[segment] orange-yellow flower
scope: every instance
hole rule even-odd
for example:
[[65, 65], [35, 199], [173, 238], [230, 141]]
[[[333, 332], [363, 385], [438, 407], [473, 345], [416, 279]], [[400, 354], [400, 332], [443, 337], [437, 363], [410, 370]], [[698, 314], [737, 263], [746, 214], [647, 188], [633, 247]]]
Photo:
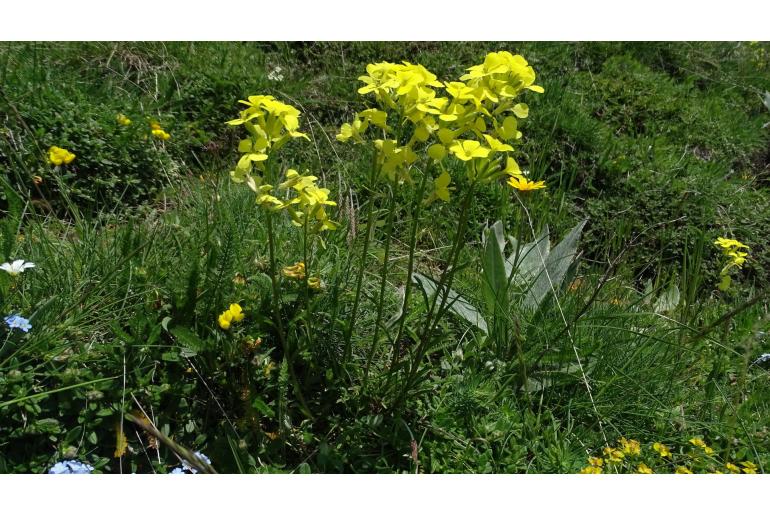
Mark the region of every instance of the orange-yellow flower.
[[507, 184], [516, 189], [523, 192], [546, 188], [545, 181], [530, 181], [524, 177], [511, 176], [507, 182]]

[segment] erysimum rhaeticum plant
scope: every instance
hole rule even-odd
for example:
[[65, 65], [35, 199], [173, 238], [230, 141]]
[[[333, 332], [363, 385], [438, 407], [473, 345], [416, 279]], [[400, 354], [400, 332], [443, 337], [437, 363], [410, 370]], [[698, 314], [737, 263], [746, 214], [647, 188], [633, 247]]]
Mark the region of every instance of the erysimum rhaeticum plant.
[[[285, 361], [304, 411], [309, 414], [294, 372], [293, 360], [301, 350], [287, 336], [284, 326], [280, 284], [275, 245], [274, 217], [282, 212], [288, 213], [293, 226], [302, 230], [303, 254], [303, 269], [309, 276], [312, 264], [313, 242], [322, 231], [337, 229], [337, 224], [330, 219], [326, 209], [337, 205], [330, 198], [330, 191], [317, 185], [317, 176], [299, 174], [294, 168], [282, 173], [277, 158], [277, 152], [292, 139], [309, 139], [306, 134], [299, 131], [299, 110], [268, 95], [254, 95], [240, 102], [248, 107], [241, 111], [239, 117], [226, 123], [236, 126], [243, 126], [248, 133], [248, 137], [240, 141], [238, 148], [241, 156], [230, 175], [234, 182], [246, 184], [256, 195], [256, 203], [264, 212], [266, 217], [274, 320]], [[309, 289], [318, 289], [321, 280], [317, 277], [305, 282], [305, 324], [311, 325]], [[282, 179], [277, 187], [273, 186]]]
[[[371, 99], [374, 105], [357, 113], [352, 121], [342, 125], [336, 140], [370, 145], [373, 149], [372, 169], [369, 180], [370, 191], [385, 191], [387, 213], [384, 256], [374, 334], [366, 361], [365, 381], [377, 346], [382, 319], [382, 301], [387, 278], [392, 223], [395, 209], [393, 187], [416, 185], [413, 201], [408, 263], [403, 308], [397, 320], [388, 385], [395, 372], [403, 369], [405, 377], [395, 403], [400, 403], [415, 384], [418, 371], [438, 324], [447, 309], [448, 295], [465, 238], [468, 210], [478, 185], [508, 181], [508, 185], [520, 192], [545, 188], [545, 183], [528, 181], [513, 156], [515, 143], [522, 137], [518, 120], [528, 117], [529, 107], [516, 99], [525, 91], [544, 92], [543, 88], [535, 84], [535, 72], [522, 56], [502, 51], [489, 53], [482, 63], [471, 67], [456, 81], [444, 82], [420, 64], [383, 62], [368, 64], [365, 74], [358, 79], [365, 84], [357, 91], [366, 99]], [[457, 230], [434, 296], [428, 304], [426, 319], [406, 367], [400, 366], [398, 345], [403, 333], [411, 289], [417, 228], [421, 207], [437, 200], [452, 202], [454, 183], [462, 184]], [[372, 205], [370, 201], [356, 289], [345, 341], [345, 361], [349, 360], [352, 352], [351, 333], [357, 316], [364, 265], [374, 220]], [[457, 167], [465, 172], [461, 176], [451, 176]], [[431, 191], [425, 192], [428, 182], [432, 185]]]

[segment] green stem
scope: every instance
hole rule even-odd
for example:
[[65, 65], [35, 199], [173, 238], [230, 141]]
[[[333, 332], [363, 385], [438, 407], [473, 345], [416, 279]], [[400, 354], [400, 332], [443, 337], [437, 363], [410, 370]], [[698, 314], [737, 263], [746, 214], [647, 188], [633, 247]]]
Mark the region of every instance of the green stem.
[[[419, 339], [419, 343], [406, 380], [400, 395], [394, 405], [394, 410], [403, 403], [409, 391], [413, 388], [415, 379], [421, 362], [430, 346], [434, 332], [437, 326], [448, 300], [449, 294], [453, 281], [460, 252], [463, 246], [470, 204], [473, 195], [474, 183], [471, 183], [462, 202], [459, 220], [455, 237], [447, 265], [443, 271], [437, 286], [437, 291], [435, 295], [425, 323], [423, 332]], [[437, 311], [436, 307], [439, 295], [442, 297]]]
[[306, 404], [296, 377], [293, 365], [293, 355], [284, 332], [280, 302], [280, 285], [278, 280], [275, 253], [274, 231], [273, 224], [273, 213], [268, 211], [266, 216], [267, 220], [268, 237], [269, 257], [271, 277], [274, 316], [280, 343], [287, 361], [289, 374], [296, 394], [301, 407], [304, 414], [312, 419], [314, 418]]
[[384, 296], [389, 268], [390, 251], [393, 229], [393, 220], [396, 209], [395, 196], [391, 188], [389, 190], [388, 213], [386, 221], [386, 230], [383, 262], [381, 276], [376, 319], [373, 338], [367, 357], [364, 374], [362, 390], [366, 389], [369, 371], [379, 337], [379, 333], [384, 311]]
[[423, 175], [418, 189], [413, 202], [414, 212], [410, 234], [409, 247], [409, 253], [402, 311], [401, 315], [398, 321], [398, 328], [396, 336], [393, 342], [393, 354], [390, 369], [388, 373], [388, 385], [398, 361], [401, 340], [407, 316], [409, 301], [412, 288], [412, 278], [414, 266], [416, 247], [416, 239], [423, 202], [424, 191], [429, 174], [427, 171]]
[[374, 208], [373, 203], [374, 190], [373, 186], [376, 178], [376, 161], [377, 155], [375, 151], [373, 156], [370, 180], [370, 198], [368, 199], [367, 214], [367, 225], [364, 240], [356, 283], [353, 307], [345, 334], [343, 359], [344, 363], [348, 363], [352, 356], [352, 345], [351, 340], [353, 327], [354, 327], [360, 303], [361, 291], [365, 269], [365, 265], [374, 223]]

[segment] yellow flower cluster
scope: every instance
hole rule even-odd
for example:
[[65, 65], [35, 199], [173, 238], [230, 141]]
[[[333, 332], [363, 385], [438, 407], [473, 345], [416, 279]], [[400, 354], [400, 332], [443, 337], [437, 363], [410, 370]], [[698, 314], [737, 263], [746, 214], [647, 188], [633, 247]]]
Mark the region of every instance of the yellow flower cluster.
[[238, 149], [242, 155], [231, 175], [236, 182], [247, 182], [255, 192], [260, 183], [260, 176], [252, 178], [251, 173], [253, 168], [262, 172], [271, 152], [277, 151], [291, 139], [301, 137], [309, 140], [308, 136], [298, 131], [300, 112], [294, 107], [279, 101], [269, 95], [255, 95], [239, 102], [249, 107], [239, 113], [239, 118], [227, 122], [228, 125], [237, 126], [242, 124], [249, 134], [249, 138], [240, 141]]
[[[290, 279], [301, 281], [305, 279], [306, 275], [306, 271], [304, 262], [298, 262], [293, 265], [282, 268], [282, 275]], [[317, 276], [307, 278], [307, 285], [314, 290], [321, 290], [323, 287], [323, 281]]]
[[121, 113], [116, 116], [116, 120], [118, 124], [125, 126], [131, 125], [132, 122], [128, 117]]
[[272, 154], [292, 139], [297, 138], [309, 139], [307, 135], [298, 131], [300, 112], [294, 107], [279, 101], [269, 95], [255, 95], [239, 102], [249, 107], [241, 112], [239, 118], [226, 122], [230, 125], [243, 125], [249, 134], [249, 138], [240, 141], [238, 149], [242, 154], [234, 170], [230, 172], [232, 180], [237, 183], [244, 183], [257, 194], [256, 202], [262, 207], [271, 211], [287, 210], [295, 226], [308, 226], [309, 230], [316, 232], [336, 229], [337, 225], [329, 219], [324, 206], [337, 206], [334, 201], [329, 200], [330, 191], [317, 185], [317, 176], [303, 175], [292, 169], [287, 170], [284, 181], [277, 188], [294, 194], [285, 200], [276, 196], [274, 186], [266, 183], [263, 177], [266, 163]]
[[244, 314], [240, 305], [236, 303], [229, 305], [229, 308], [219, 315], [218, 319], [218, 323], [220, 327], [224, 330], [228, 330], [233, 323], [241, 322], [244, 318]]
[[76, 155], [65, 149], [55, 146], [51, 146], [48, 153], [48, 158], [50, 163], [56, 166], [66, 165], [71, 163], [75, 159]]
[[300, 281], [304, 279], [306, 274], [304, 262], [298, 262], [291, 266], [287, 266], [282, 269], [282, 273], [285, 277], [296, 280]]
[[740, 249], [749, 249], [748, 246], [734, 239], [720, 237], [713, 243], [717, 246], [721, 248], [723, 254], [728, 260], [722, 269], [720, 273], [721, 280], [718, 288], [723, 291], [727, 290], [731, 283], [731, 279], [729, 275], [731, 269], [736, 268], [741, 269], [745, 262], [748, 254]]
[[156, 138], [164, 141], [170, 139], [170, 134], [163, 130], [161, 126], [158, 122], [151, 122], [150, 125], [151, 130], [151, 134]]
[[316, 232], [327, 230], [334, 230], [338, 225], [329, 218], [324, 206], [336, 206], [336, 202], [329, 200], [330, 191], [325, 188], [320, 188], [316, 185], [317, 177], [310, 175], [301, 175], [296, 170], [290, 169], [286, 172], [285, 181], [279, 184], [278, 189], [295, 194], [284, 201], [273, 194], [274, 188], [271, 184], [263, 184], [256, 187], [257, 196], [256, 203], [271, 211], [287, 210], [295, 226], [302, 227], [307, 223], [309, 231]]
[[581, 474], [601, 474], [606, 470], [616, 473], [628, 473], [649, 474], [656, 473], [648, 462], [658, 469], [658, 472], [682, 474], [705, 473], [713, 473], [720, 474], [725, 472], [737, 474], [754, 474], [758, 473], [758, 467], [753, 462], [745, 461], [741, 462], [737, 465], [727, 462], [722, 463], [714, 450], [701, 437], [693, 437], [688, 441], [695, 449], [691, 451], [674, 454], [670, 447], [660, 442], [655, 442], [650, 446], [654, 453], [647, 455], [642, 462], [642, 448], [639, 441], [620, 438], [618, 447], [604, 447], [603, 452], [604, 457], [589, 457], [587, 466], [580, 470]]
[[[378, 107], [364, 110], [357, 114], [353, 122], [343, 124], [337, 137], [339, 141], [365, 142], [364, 133], [373, 126], [382, 137], [372, 140], [377, 152], [377, 162], [381, 175], [399, 184], [412, 182], [410, 171], [422, 151], [440, 166], [442, 173], [434, 182], [434, 191], [429, 200], [440, 199], [447, 202], [450, 197], [448, 185], [451, 180], [442, 163], [449, 154], [465, 164], [470, 181], [489, 182], [505, 176], [518, 179], [509, 183], [514, 188], [526, 191], [546, 187], [542, 182], [534, 183], [527, 180], [509, 153], [514, 150], [510, 143], [522, 137], [518, 127], [518, 119], [528, 117], [529, 107], [525, 104], [516, 102], [515, 98], [526, 89], [542, 93], [543, 88], [534, 84], [535, 72], [522, 56], [503, 51], [489, 53], [482, 64], [470, 67], [456, 82], [440, 82], [435, 75], [419, 64], [382, 62], [369, 64], [366, 69], [367, 73], [358, 79], [365, 84], [357, 91], [362, 95], [373, 95]], [[397, 123], [387, 124], [392, 115], [398, 118]]]

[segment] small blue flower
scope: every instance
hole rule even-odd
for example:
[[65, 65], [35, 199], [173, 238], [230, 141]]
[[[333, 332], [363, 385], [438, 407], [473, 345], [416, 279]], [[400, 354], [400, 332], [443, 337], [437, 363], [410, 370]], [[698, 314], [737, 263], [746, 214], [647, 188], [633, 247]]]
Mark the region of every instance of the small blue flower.
[[[199, 471], [195, 468], [186, 460], [182, 460], [182, 466], [174, 468], [169, 474], [187, 474], [185, 473], [197, 474]], [[211, 464], [211, 460], [207, 456], [200, 452], [195, 452], [195, 455], [199, 460], [208, 464]]]
[[19, 329], [26, 333], [31, 329], [31, 325], [29, 322], [29, 320], [24, 318], [19, 315], [9, 315], [4, 319], [9, 328], [12, 329], [18, 328]]
[[755, 361], [751, 363], [751, 365], [756, 366], [761, 366], [770, 364], [770, 353], [765, 353], [761, 355], [755, 360]]
[[58, 462], [49, 469], [48, 474], [90, 474], [94, 469], [93, 467], [75, 460], [65, 460], [67, 461]]

